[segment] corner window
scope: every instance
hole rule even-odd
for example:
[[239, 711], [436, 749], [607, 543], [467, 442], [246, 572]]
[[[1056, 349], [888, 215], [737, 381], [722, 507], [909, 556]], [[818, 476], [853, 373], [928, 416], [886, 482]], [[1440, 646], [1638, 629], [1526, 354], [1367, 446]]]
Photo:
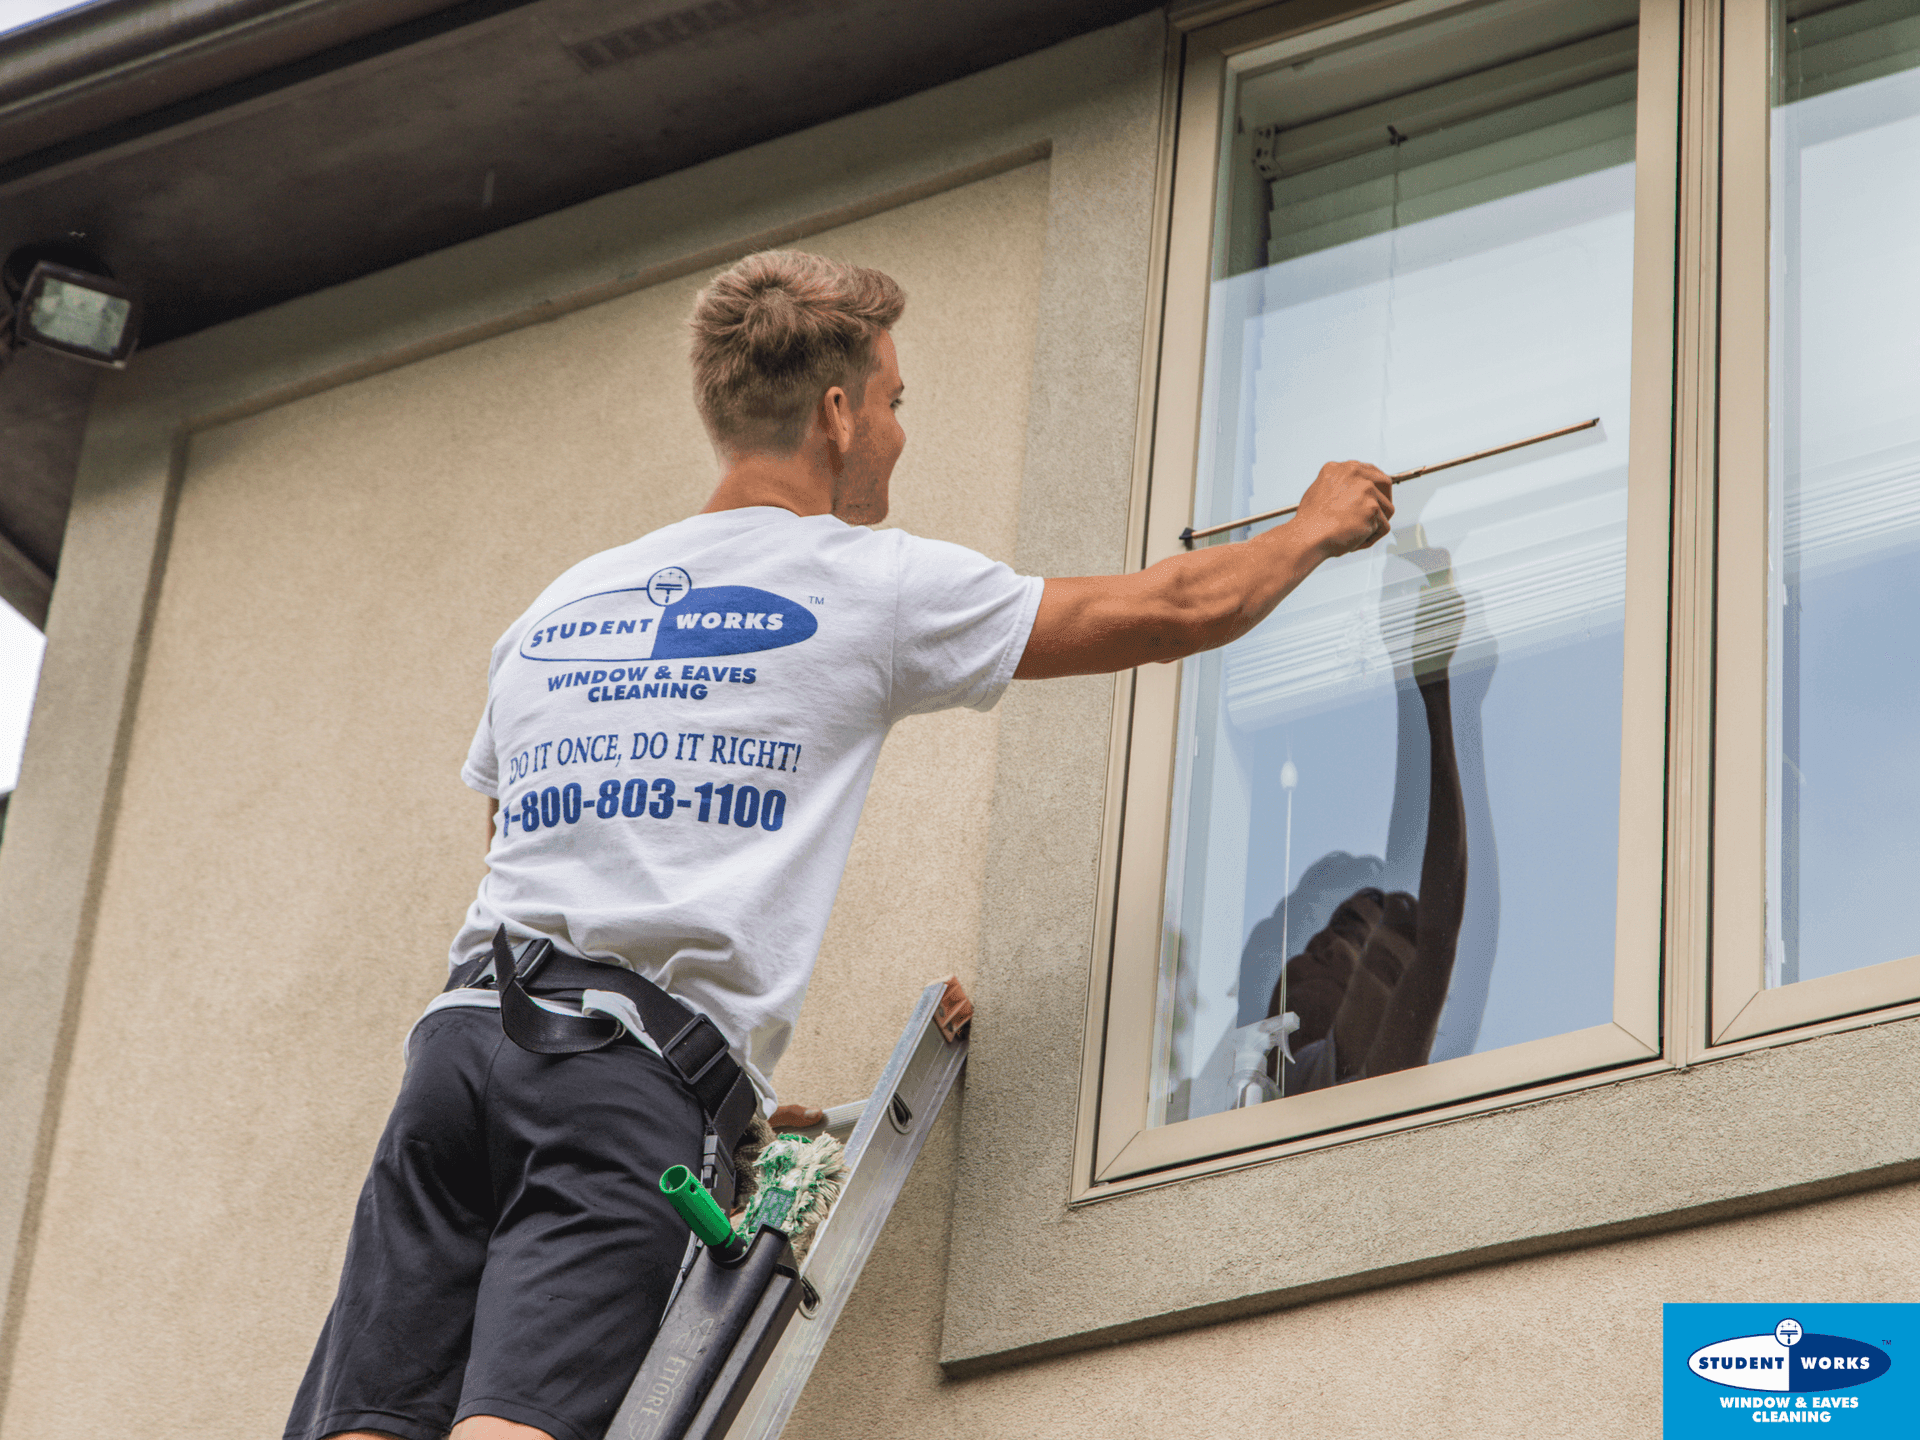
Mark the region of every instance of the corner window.
[[[1190, 46], [1183, 98], [1151, 513], [1208, 530], [1296, 503], [1325, 460], [1364, 457], [1397, 474], [1556, 430], [1561, 437], [1400, 484], [1390, 538], [1320, 569], [1260, 627], [1227, 649], [1140, 675], [1135, 693], [1094, 1177], [1109, 1180], [1447, 1105], [1659, 1055], [1658, 851], [1667, 466], [1633, 436], [1668, 423], [1634, 384], [1637, 368], [1670, 364], [1672, 307], [1638, 302], [1645, 267], [1672, 267], [1671, 243], [1645, 246], [1639, 196], [1673, 182], [1675, 97], [1642, 97], [1637, 0], [1508, 0], [1472, 6], [1415, 2], [1287, 34], [1288, 6]], [[1237, 526], [1195, 543], [1232, 543], [1259, 527]]]
[[1233, 646], [1188, 663], [1181, 687], [1152, 1119], [1172, 1123], [1610, 1024], [1613, 1008], [1632, 343], [1637, 3], [1548, 3], [1491, 5], [1333, 42], [1310, 34], [1246, 56], [1232, 74], [1203, 386], [1194, 522], [1200, 529], [1294, 503], [1326, 458], [1365, 456], [1395, 473], [1595, 419], [1589, 430], [1401, 485], [1390, 540], [1322, 567], [1265, 624]]

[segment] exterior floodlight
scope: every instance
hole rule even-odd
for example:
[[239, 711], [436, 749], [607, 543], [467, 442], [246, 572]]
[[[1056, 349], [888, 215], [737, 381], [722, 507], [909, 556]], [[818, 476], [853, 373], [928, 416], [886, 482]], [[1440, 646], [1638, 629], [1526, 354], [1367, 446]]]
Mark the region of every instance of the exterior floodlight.
[[141, 307], [136, 291], [106, 276], [42, 260], [31, 271], [15, 303], [13, 328], [16, 342], [30, 342], [92, 363], [121, 369], [137, 345]]

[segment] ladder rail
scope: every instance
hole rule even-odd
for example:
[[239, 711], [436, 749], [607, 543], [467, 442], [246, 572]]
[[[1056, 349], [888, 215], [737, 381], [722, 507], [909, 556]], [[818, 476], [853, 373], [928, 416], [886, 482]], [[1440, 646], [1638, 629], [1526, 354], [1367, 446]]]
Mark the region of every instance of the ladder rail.
[[855, 1285], [937, 1117], [967, 1058], [967, 1037], [949, 1043], [941, 1033], [935, 1019], [946, 990], [944, 981], [925, 988], [847, 1144], [848, 1176], [841, 1195], [817, 1235], [801, 1271], [810, 1295], [792, 1321], [727, 1434], [728, 1440], [777, 1440], [816, 1362]]

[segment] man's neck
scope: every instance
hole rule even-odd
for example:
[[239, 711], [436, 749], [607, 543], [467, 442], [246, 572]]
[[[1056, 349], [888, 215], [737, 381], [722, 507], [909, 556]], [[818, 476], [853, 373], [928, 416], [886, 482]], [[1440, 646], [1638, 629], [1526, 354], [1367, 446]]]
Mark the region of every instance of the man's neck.
[[832, 513], [835, 488], [831, 458], [824, 447], [805, 443], [797, 451], [782, 455], [753, 452], [731, 457], [701, 514], [757, 506], [782, 508], [802, 517]]

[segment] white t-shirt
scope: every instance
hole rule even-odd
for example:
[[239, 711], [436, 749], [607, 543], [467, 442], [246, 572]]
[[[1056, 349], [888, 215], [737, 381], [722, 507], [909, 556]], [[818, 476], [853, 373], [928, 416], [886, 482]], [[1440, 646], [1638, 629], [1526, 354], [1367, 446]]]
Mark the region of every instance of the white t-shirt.
[[629, 966], [712, 1018], [764, 1098], [804, 997], [884, 735], [901, 716], [953, 707], [992, 708], [1013, 676], [1031, 630], [1044, 582], [956, 545], [767, 506], [698, 515], [581, 562], [553, 582], [493, 647], [488, 702], [461, 778], [501, 806], [486, 877], [450, 952], [456, 966], [480, 954], [502, 922], [515, 942], [544, 936], [564, 952]]

